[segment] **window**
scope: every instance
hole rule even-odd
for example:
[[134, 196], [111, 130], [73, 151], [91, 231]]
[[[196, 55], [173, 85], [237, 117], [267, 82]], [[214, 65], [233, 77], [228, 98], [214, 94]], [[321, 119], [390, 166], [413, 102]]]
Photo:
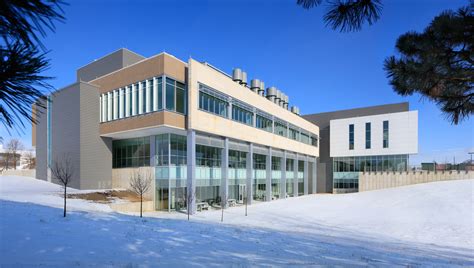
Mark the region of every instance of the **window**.
[[318, 147], [318, 137], [316, 136], [311, 136], [311, 145], [317, 147]]
[[146, 166], [150, 165], [150, 137], [143, 137], [141, 138], [128, 139], [120, 140], [114, 140], [112, 145], [113, 157], [113, 168], [137, 167]]
[[175, 109], [175, 87], [174, 83], [175, 81], [169, 78], [166, 78], [166, 109], [174, 111]]
[[295, 140], [299, 140], [299, 131], [293, 128], [289, 128], [289, 138]]
[[132, 116], [133, 112], [132, 114], [132, 86], [128, 86], [130, 87], [127, 87], [127, 92], [128, 90], [127, 95], [128, 111], [127, 115], [130, 116]]
[[273, 171], [280, 171], [281, 169], [281, 159], [280, 157], [272, 156], [271, 167]]
[[147, 104], [146, 93], [147, 90], [146, 81], [142, 81], [144, 82], [141, 82], [141, 98], [142, 102], [141, 113], [146, 113], [147, 110], [146, 109]]
[[253, 125], [253, 112], [247, 110], [236, 105], [233, 105], [232, 108], [232, 119], [239, 122], [249, 125]]
[[254, 154], [253, 157], [253, 168], [256, 170], [265, 170], [266, 168], [266, 155], [256, 154]]
[[353, 150], [354, 148], [354, 126], [355, 125], [351, 124], [349, 126], [349, 150]]
[[163, 108], [163, 88], [162, 77], [158, 78], [158, 106], [157, 104], [158, 110], [162, 110]]
[[170, 164], [173, 165], [179, 166], [180, 165], [186, 165], [187, 158], [187, 154], [186, 153], [187, 149], [186, 136], [183, 136], [174, 134], [170, 134], [170, 147], [171, 151], [170, 158]]
[[201, 145], [196, 145], [196, 166], [216, 167], [220, 167], [221, 165], [221, 153], [222, 149], [214, 147], [207, 146]]
[[184, 84], [174, 80], [170, 78], [166, 78], [166, 109], [168, 110], [175, 111], [181, 113], [185, 113], [185, 101], [186, 97], [185, 90], [185, 86]]
[[245, 152], [233, 150], [229, 150], [229, 168], [240, 169], [245, 169], [246, 167], [246, 159], [247, 153]]
[[383, 121], [383, 148], [388, 148], [389, 146], [389, 121]]
[[309, 135], [305, 133], [301, 133], [300, 136], [300, 141], [306, 144], [310, 144], [310, 139]]
[[135, 110], [134, 115], [137, 115], [139, 112], [139, 84], [137, 84], [139, 83], [135, 84], [134, 94], [135, 100], [134, 104], [135, 106], [134, 110], [134, 112]]
[[147, 104], [148, 105], [147, 112], [155, 111], [154, 110], [154, 80], [152, 79], [150, 80], [148, 80], [148, 86], [149, 96]]
[[370, 149], [371, 147], [371, 123], [367, 122], [365, 125], [365, 138], [366, 136], [365, 147], [366, 149]]
[[160, 134], [162, 135], [157, 135], [155, 139], [155, 151], [156, 149], [155, 156], [155, 165], [158, 166], [167, 166], [169, 163], [169, 135], [167, 134]]
[[276, 121], [274, 123], [274, 133], [281, 136], [287, 137], [287, 127], [284, 123]]
[[228, 103], [225, 101], [215, 96], [213, 96], [207, 93], [200, 91], [199, 94], [199, 108], [206, 111], [225, 117], [227, 117], [227, 115]]
[[272, 132], [272, 120], [265, 117], [257, 114], [256, 117], [256, 127], [260, 129], [262, 129], [269, 132]]

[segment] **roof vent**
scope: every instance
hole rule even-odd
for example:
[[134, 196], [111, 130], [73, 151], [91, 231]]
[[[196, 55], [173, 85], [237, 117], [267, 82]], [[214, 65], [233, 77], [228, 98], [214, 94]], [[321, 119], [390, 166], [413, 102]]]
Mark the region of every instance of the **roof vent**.
[[251, 90], [257, 93], [258, 92], [260, 91], [260, 87], [261, 83], [259, 79], [252, 79], [251, 82]]
[[291, 112], [295, 114], [299, 115], [299, 108], [296, 106], [292, 106], [291, 108]]
[[265, 83], [262, 81], [260, 81], [260, 85], [258, 90], [258, 94], [262, 96], [266, 95], [265, 94]]
[[281, 91], [277, 89], [276, 90], [276, 97], [274, 99], [275, 104], [280, 105], [281, 95]]
[[288, 110], [289, 104], [289, 97], [285, 94], [284, 104], [284, 108]]
[[240, 83], [242, 80], [242, 70], [239, 68], [235, 68], [234, 70], [233, 68], [233, 73], [232, 77], [233, 81], [238, 82]]
[[247, 73], [242, 71], [242, 79], [240, 83], [245, 86], [247, 85]]
[[277, 92], [277, 89], [274, 87], [270, 87], [266, 89], [267, 94], [266, 95], [267, 99], [273, 102], [274, 102]]

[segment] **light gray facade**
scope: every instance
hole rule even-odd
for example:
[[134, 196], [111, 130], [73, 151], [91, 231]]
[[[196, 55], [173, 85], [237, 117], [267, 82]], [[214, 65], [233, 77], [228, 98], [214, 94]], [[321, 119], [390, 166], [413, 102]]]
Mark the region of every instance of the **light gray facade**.
[[317, 171], [317, 193], [333, 193], [333, 170], [332, 161], [330, 155], [330, 120], [356, 117], [391, 113], [404, 112], [409, 110], [409, 106], [408, 102], [383, 105], [360, 108], [313, 114], [303, 115], [303, 118], [319, 126], [320, 128], [320, 157], [318, 158]]
[[38, 120], [36, 135], [37, 165], [36, 175], [38, 179], [52, 181], [47, 162], [53, 163], [67, 157], [73, 162], [73, 175], [71, 187], [82, 189], [96, 189], [111, 188], [112, 159], [111, 148], [113, 139], [100, 137], [99, 132], [99, 97], [98, 89], [94, 86], [84, 82], [77, 82], [60, 90], [49, 96], [50, 102], [46, 109], [42, 110]]
[[77, 70], [77, 81], [83, 81], [87, 82], [95, 79], [99, 77], [112, 72], [118, 70], [135, 63], [146, 58], [127, 49], [122, 48], [99, 59], [94, 61], [93, 62], [82, 67]]

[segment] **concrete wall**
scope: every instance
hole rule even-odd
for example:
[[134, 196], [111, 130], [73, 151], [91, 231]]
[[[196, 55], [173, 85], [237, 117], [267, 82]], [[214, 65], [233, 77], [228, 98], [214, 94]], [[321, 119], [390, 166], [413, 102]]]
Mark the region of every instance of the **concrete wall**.
[[[340, 119], [330, 120], [330, 157], [336, 157], [359, 156], [387, 155], [404, 154], [416, 154], [418, 151], [418, 111], [402, 112]], [[383, 148], [383, 123], [386, 119], [389, 123], [389, 148]], [[371, 147], [366, 150], [365, 143], [366, 139], [365, 123], [371, 123]], [[349, 149], [349, 124], [354, 124], [354, 149]]]
[[134, 172], [139, 171], [144, 173], [141, 174], [150, 174], [152, 179], [152, 185], [149, 192], [144, 197], [148, 199], [154, 200], [155, 188], [154, 171], [154, 167], [142, 167], [140, 168], [122, 168], [112, 169], [112, 184], [111, 189], [130, 189], [130, 180]]
[[315, 125], [251, 91], [250, 89], [240, 85], [227, 76], [197, 61], [190, 59], [188, 63], [189, 72], [188, 87], [189, 112], [188, 115], [188, 128], [191, 129], [225, 137], [267, 146], [313, 156], [319, 156], [319, 148], [309, 145], [237, 122], [229, 119], [199, 110], [199, 82], [220, 92], [288, 122], [296, 126], [318, 135], [319, 135], [319, 128]]
[[98, 88], [86, 83], [80, 83], [80, 177], [80, 189], [106, 189], [111, 188], [112, 182], [112, 138], [100, 137], [99, 130], [99, 95]]
[[410, 171], [406, 172], [359, 172], [359, 192], [396, 187], [414, 184], [438, 181], [468, 179], [474, 179], [474, 171], [440, 171], [436, 172], [430, 171]]
[[35, 177], [36, 175], [36, 170], [34, 169], [25, 169], [21, 170], [19, 169], [15, 170], [9, 169], [10, 170], [5, 170], [2, 172], [0, 172], [0, 176], [20, 176], [31, 177]]
[[[140, 202], [127, 202], [129, 203], [125, 203], [109, 204], [109, 205], [113, 210], [126, 213], [135, 212], [140, 212]], [[144, 201], [143, 204], [143, 212], [148, 211], [155, 211], [154, 202], [152, 201]]]
[[83, 81], [87, 82], [102, 76], [109, 73], [123, 68], [127, 66], [135, 63], [144, 59], [144, 57], [133, 52], [129, 50], [122, 48], [88, 64], [82, 67], [77, 70], [77, 81]]

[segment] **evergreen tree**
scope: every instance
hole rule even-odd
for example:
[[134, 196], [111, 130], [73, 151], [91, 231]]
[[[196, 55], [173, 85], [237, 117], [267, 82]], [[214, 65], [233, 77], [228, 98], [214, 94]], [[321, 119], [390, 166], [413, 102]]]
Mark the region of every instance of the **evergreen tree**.
[[31, 113], [31, 105], [48, 90], [53, 88], [47, 81], [49, 77], [39, 75], [49, 67], [49, 60], [45, 58], [45, 53], [40, 51], [39, 47], [46, 51], [39, 38], [46, 36], [46, 30], [54, 31], [54, 20], [63, 21], [61, 5], [64, 3], [60, 0], [0, 0], [0, 7], [0, 122], [8, 131], [13, 128], [20, 129], [25, 127], [23, 120], [36, 123]]
[[402, 96], [418, 93], [423, 97], [435, 102], [452, 123], [457, 124], [470, 116], [474, 110], [474, 70], [473, 66], [474, 58], [473, 46], [474, 42], [474, 20], [472, 7], [463, 7], [456, 12], [446, 11], [434, 18], [428, 27], [421, 33], [409, 32], [399, 37], [396, 44], [396, 48], [399, 53], [399, 57], [392, 56], [385, 59], [385, 69], [390, 83], [395, 91]]

